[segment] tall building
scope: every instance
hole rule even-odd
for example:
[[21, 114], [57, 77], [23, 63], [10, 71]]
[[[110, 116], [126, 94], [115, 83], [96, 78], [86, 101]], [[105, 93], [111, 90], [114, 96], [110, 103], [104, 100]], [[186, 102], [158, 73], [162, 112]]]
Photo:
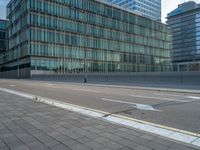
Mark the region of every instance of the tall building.
[[7, 25], [7, 21], [5, 20], [1, 20], [0, 18], [0, 54], [4, 53], [6, 51], [7, 45], [7, 38], [6, 33]]
[[141, 15], [152, 19], [156, 21], [161, 21], [161, 0], [99, 0], [101, 1], [105, 1], [113, 5], [116, 5], [132, 11], [136, 13], [141, 14]]
[[0, 62], [1, 72], [12, 74], [17, 73], [18, 76], [26, 75], [31, 76], [41, 74], [83, 74], [87, 71], [87, 74], [99, 73], [130, 72], [158, 72], [171, 70], [171, 37], [169, 28], [164, 24], [132, 13], [100, 2], [96, 0], [67, 0], [63, 1], [29, 0], [11, 0], [7, 7], [8, 16], [6, 17], [9, 19], [8, 28], [9, 49], [6, 54], [0, 57]]
[[169, 13], [167, 18], [168, 18], [167, 22], [171, 28], [172, 29], [173, 41], [173, 54], [174, 70], [177, 71], [191, 71], [200, 70], [200, 5], [192, 1], [191, 1], [178, 5], [178, 8]]

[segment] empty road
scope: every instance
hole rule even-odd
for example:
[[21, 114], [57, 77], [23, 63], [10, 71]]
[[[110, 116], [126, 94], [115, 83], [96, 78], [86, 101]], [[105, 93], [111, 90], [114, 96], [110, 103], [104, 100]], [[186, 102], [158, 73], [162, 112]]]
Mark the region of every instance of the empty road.
[[118, 114], [146, 121], [157, 124], [184, 130], [196, 133], [200, 133], [200, 94], [169, 92], [158, 91], [142, 90], [108, 87], [93, 86], [85, 84], [60, 83], [52, 82], [45, 82], [30, 80], [8, 80], [0, 79], [0, 88], [4, 88], [27, 93], [61, 101], [77, 105], [108, 112], [108, 114]]

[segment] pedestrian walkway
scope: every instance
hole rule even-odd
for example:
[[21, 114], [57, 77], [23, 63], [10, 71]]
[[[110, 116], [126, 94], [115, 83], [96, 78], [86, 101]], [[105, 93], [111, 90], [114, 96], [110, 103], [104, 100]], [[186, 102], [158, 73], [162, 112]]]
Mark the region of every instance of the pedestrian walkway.
[[129, 149], [138, 150], [194, 150], [196, 149], [189, 146], [191, 145], [186, 145], [154, 135], [136, 130], [113, 124], [97, 119], [85, 116], [45, 104], [21, 97], [0, 91], [0, 150], [45, 150], [49, 149], [56, 150], [110, 150], [131, 150]]

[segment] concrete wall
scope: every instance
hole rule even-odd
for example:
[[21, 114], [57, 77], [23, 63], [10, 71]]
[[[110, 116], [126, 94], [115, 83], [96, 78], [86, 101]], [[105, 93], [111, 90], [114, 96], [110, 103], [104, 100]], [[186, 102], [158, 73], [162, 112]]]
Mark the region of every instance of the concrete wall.
[[[200, 85], [200, 72], [164, 72], [160, 73], [120, 73], [100, 74], [93, 74], [87, 75], [87, 82], [90, 83], [108, 83], [129, 84], [138, 84], [142, 83], [151, 84], [156, 84], [175, 85]], [[76, 82], [84, 82], [84, 75], [32, 75], [32, 79], [52, 80], [57, 81]]]
[[30, 68], [24, 68], [19, 70], [19, 76], [18, 74], [18, 70], [7, 71], [5, 72], [0, 72], [0, 78], [30, 78]]

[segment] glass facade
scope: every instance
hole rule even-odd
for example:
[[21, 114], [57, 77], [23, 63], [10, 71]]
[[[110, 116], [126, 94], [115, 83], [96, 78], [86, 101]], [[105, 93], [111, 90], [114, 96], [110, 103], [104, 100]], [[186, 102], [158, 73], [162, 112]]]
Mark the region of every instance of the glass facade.
[[99, 0], [101, 1], [105, 1], [111, 4], [117, 5], [125, 8], [137, 13], [141, 14], [141, 15], [152, 19], [157, 21], [161, 21], [161, 0]]
[[80, 74], [85, 72], [90, 73], [129, 72], [152, 72], [167, 71], [171, 70], [171, 38], [169, 28], [165, 25], [160, 23], [111, 6], [94, 0], [53, 0], [49, 1], [43, 0], [12, 0], [7, 7], [9, 23], [8, 27], [9, 51], [0, 58], [1, 70], [4, 71], [15, 69], [20, 65], [20, 68], [31, 67], [32, 73], [37, 72], [45, 72], [51, 74]]
[[5, 20], [0, 20], [0, 54], [4, 53], [6, 51], [7, 45], [7, 38], [6, 33], [7, 25], [7, 21]]
[[[167, 23], [168, 23], [172, 30], [173, 40], [173, 60], [175, 67], [176, 65], [175, 71], [179, 70], [181, 71], [185, 71], [189, 70], [190, 63], [193, 64], [200, 61], [200, 6], [194, 2], [190, 2], [179, 5], [179, 7], [170, 13], [168, 15], [168, 19]], [[177, 67], [178, 64], [180, 64], [180, 67]]]

